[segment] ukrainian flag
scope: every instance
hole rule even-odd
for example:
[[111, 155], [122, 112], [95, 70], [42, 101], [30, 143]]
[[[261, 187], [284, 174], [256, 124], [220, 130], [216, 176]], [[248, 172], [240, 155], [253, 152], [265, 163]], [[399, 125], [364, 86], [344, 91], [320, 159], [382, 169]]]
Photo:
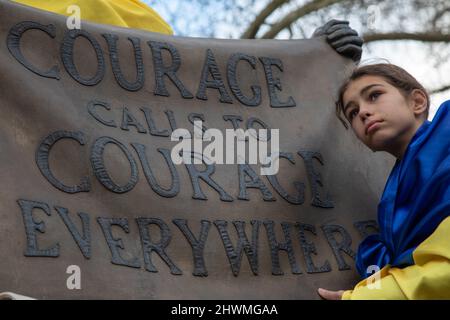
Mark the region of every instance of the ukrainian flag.
[[173, 35], [173, 30], [161, 17], [157, 12], [145, 4], [138, 0], [55, 0], [51, 1], [41, 0], [13, 0], [16, 2], [36, 8], [67, 16], [71, 14], [67, 12], [68, 7], [72, 5], [77, 5], [81, 10], [81, 19], [100, 24], [107, 24], [122, 27], [138, 29], [165, 34], [169, 35]]
[[[364, 279], [353, 290], [344, 292], [343, 299], [450, 299], [450, 100], [441, 105], [432, 122], [426, 120], [413, 137], [402, 159], [397, 161], [389, 177], [378, 208], [378, 220], [380, 227], [380, 233], [367, 237], [359, 246], [356, 261], [357, 270]], [[367, 278], [367, 269], [376, 266], [382, 270]]]

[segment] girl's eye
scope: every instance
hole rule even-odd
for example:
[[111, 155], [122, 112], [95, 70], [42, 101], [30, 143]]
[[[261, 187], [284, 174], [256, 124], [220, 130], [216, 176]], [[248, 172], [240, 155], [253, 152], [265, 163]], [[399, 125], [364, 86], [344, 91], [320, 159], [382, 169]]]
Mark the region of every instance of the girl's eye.
[[348, 114], [348, 118], [351, 120], [357, 115], [358, 111], [356, 108], [354, 109], [352, 109]]
[[370, 101], [373, 101], [377, 99], [381, 94], [380, 92], [374, 92], [370, 94], [369, 97]]

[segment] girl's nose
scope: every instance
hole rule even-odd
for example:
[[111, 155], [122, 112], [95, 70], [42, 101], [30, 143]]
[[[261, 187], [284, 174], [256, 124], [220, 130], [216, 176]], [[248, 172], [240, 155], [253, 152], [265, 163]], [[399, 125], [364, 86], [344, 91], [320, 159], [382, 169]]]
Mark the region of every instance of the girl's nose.
[[360, 106], [359, 114], [362, 120], [364, 120], [369, 117], [373, 115], [373, 111], [370, 107], [366, 106]]

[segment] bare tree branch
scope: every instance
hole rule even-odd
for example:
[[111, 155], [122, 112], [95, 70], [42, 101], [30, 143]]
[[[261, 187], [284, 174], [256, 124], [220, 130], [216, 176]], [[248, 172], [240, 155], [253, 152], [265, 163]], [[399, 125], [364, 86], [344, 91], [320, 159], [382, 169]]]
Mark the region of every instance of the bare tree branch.
[[450, 7], [447, 7], [441, 10], [436, 12], [431, 22], [434, 27], [436, 27], [436, 25], [439, 19], [441, 19], [446, 13], [450, 12]]
[[450, 85], [446, 85], [444, 86], [443, 86], [439, 88], [431, 90], [429, 90], [429, 93], [432, 94], [440, 93], [445, 91], [450, 90]]
[[276, 37], [281, 31], [289, 26], [300, 18], [312, 12], [314, 12], [337, 3], [347, 1], [345, 0], [313, 0], [294, 11], [290, 13], [283, 18], [272, 26], [271, 29], [262, 36], [263, 39], [272, 39]]
[[439, 32], [412, 33], [402, 32], [393, 32], [389, 33], [379, 33], [367, 34], [363, 35], [364, 42], [367, 43], [376, 41], [387, 40], [413, 40], [425, 42], [450, 42], [450, 34], [446, 34]]
[[241, 38], [244, 39], [254, 39], [262, 24], [265, 22], [266, 18], [280, 7], [287, 2], [291, 1], [289, 0], [273, 0], [258, 14], [250, 25], [242, 35]]

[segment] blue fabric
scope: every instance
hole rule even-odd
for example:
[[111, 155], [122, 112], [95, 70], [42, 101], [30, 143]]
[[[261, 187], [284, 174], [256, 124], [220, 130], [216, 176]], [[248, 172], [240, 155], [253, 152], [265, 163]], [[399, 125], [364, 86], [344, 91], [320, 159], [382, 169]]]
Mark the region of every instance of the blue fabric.
[[438, 226], [450, 213], [450, 99], [441, 105], [432, 122], [428, 121], [424, 122], [415, 134], [408, 146], [402, 159], [396, 162], [387, 181], [382, 197], [378, 206], [378, 221], [380, 229], [379, 234], [372, 235], [363, 240], [358, 249], [356, 260], [356, 265], [358, 272], [364, 278], [370, 275], [366, 273], [368, 266], [377, 265], [380, 269], [389, 264], [395, 267], [404, 267], [414, 264], [412, 253], [416, 247], [432, 234]]

